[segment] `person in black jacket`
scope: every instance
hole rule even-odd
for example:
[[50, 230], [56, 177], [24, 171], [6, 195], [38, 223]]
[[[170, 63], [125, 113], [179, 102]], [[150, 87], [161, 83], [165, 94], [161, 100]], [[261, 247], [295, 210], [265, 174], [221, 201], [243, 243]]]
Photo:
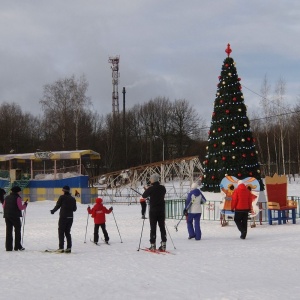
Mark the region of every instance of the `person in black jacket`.
[[2, 205], [4, 202], [4, 196], [6, 193], [6, 191], [4, 189], [0, 188], [0, 201]]
[[159, 248], [160, 251], [166, 251], [166, 243], [167, 239], [165, 225], [165, 203], [164, 199], [166, 192], [165, 187], [159, 183], [159, 176], [155, 173], [150, 176], [150, 181], [151, 185], [149, 187], [145, 187], [144, 186], [145, 190], [142, 196], [144, 198], [150, 197], [149, 222], [150, 220], [150, 250], [155, 251], [156, 249], [156, 236], [157, 222], [160, 229], [161, 235], [161, 245]]
[[15, 232], [15, 236], [14, 251], [21, 251], [25, 250], [21, 244], [21, 226], [22, 226], [20, 218], [22, 215], [21, 211], [27, 208], [27, 200], [22, 205], [22, 199], [19, 195], [19, 192], [21, 192], [21, 187], [17, 186], [12, 187], [10, 195], [6, 196], [4, 200], [3, 206], [4, 216], [6, 224], [6, 241], [5, 243], [6, 247], [6, 251], [13, 251], [13, 227]]
[[[64, 186], [62, 190], [64, 193], [64, 195], [61, 195], [58, 200], [55, 207], [50, 211], [52, 215], [60, 208], [60, 215], [58, 225], [59, 248], [56, 252], [63, 253], [61, 252], [71, 253], [72, 244], [71, 233], [71, 229], [73, 222], [73, 214], [77, 209], [76, 201], [75, 198], [71, 196], [70, 191], [70, 186]], [[67, 247], [64, 251], [64, 237], [66, 237], [67, 243]]]

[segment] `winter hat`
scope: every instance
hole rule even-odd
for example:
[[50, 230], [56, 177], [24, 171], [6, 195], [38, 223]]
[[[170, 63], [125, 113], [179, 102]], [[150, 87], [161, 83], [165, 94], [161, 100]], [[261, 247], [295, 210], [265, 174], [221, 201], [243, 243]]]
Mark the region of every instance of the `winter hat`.
[[159, 180], [159, 175], [155, 173], [150, 176], [150, 180], [153, 182], [158, 182]]
[[242, 180], [238, 180], [237, 184], [239, 187], [240, 184], [244, 184]]
[[21, 188], [18, 186], [13, 186], [11, 189], [11, 190], [13, 193], [17, 193], [21, 191]]
[[196, 183], [192, 183], [191, 188], [193, 190], [197, 188], [198, 186], [198, 184]]
[[102, 198], [96, 198], [96, 200], [95, 200], [97, 204], [102, 204], [103, 201]]
[[62, 191], [66, 192], [70, 192], [70, 187], [66, 185], [67, 186], [63, 186]]

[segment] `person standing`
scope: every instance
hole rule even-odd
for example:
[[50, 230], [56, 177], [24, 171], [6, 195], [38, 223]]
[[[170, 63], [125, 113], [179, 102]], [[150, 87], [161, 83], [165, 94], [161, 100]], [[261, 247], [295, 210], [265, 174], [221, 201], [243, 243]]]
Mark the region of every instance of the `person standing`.
[[186, 201], [185, 206], [184, 213], [187, 217], [187, 227], [189, 236], [188, 239], [192, 239], [195, 238], [195, 240], [200, 240], [202, 235], [200, 225], [200, 221], [202, 210], [201, 204], [206, 202], [206, 198], [205, 197], [200, 190], [197, 183], [193, 183], [191, 186], [191, 190], [188, 195]]
[[164, 199], [166, 192], [165, 187], [159, 183], [159, 176], [155, 173], [150, 176], [150, 181], [151, 185], [149, 187], [145, 187], [144, 186], [145, 190], [142, 196], [144, 198], [149, 198], [150, 207], [149, 211], [150, 231], [150, 250], [155, 251], [156, 249], [156, 235], [157, 223], [159, 227], [161, 235], [161, 245], [159, 248], [160, 251], [166, 251], [166, 245], [167, 239], [165, 225], [165, 203]]
[[146, 219], [145, 213], [146, 215], [146, 208], [147, 206], [146, 199], [142, 197], [140, 199], [141, 209], [142, 219]]
[[4, 200], [4, 196], [6, 193], [6, 191], [2, 188], [0, 188], [0, 201], [3, 206]]
[[105, 242], [108, 244], [109, 240], [108, 231], [107, 233], [106, 226], [106, 221], [105, 214], [109, 214], [112, 212], [113, 208], [114, 207], [110, 207], [108, 210], [103, 204], [102, 205], [103, 201], [101, 198], [97, 198], [96, 200], [96, 204], [94, 205], [92, 209], [88, 206], [87, 210], [90, 215], [91, 213], [92, 218], [94, 218], [94, 243], [97, 244], [99, 240], [99, 227], [101, 227], [104, 237]]
[[4, 215], [6, 226], [6, 240], [5, 244], [6, 248], [6, 251], [13, 251], [13, 227], [15, 232], [15, 236], [14, 251], [21, 251], [25, 250], [21, 244], [21, 229], [22, 225], [21, 222], [20, 217], [22, 217], [22, 213], [21, 211], [26, 209], [27, 205], [27, 200], [22, 205], [22, 199], [18, 193], [21, 192], [21, 188], [18, 186], [12, 186], [10, 195], [6, 196], [4, 200], [3, 207]]
[[234, 220], [238, 229], [241, 233], [240, 239], [245, 239], [247, 234], [247, 229], [248, 215], [252, 208], [252, 200], [253, 198], [251, 192], [246, 187], [242, 180], [239, 180], [237, 184], [238, 184], [237, 188], [234, 191], [232, 196], [231, 207], [232, 212], [235, 212]]
[[[57, 202], [55, 207], [50, 211], [52, 215], [60, 208], [60, 215], [58, 225], [59, 247], [60, 248], [56, 251], [60, 253], [66, 252], [64, 253], [71, 253], [72, 244], [71, 233], [71, 229], [73, 222], [73, 214], [77, 209], [76, 201], [74, 197], [71, 196], [70, 191], [70, 186], [64, 186], [61, 190], [65, 193], [60, 196]], [[67, 243], [67, 247], [64, 251], [64, 237], [66, 237]]]

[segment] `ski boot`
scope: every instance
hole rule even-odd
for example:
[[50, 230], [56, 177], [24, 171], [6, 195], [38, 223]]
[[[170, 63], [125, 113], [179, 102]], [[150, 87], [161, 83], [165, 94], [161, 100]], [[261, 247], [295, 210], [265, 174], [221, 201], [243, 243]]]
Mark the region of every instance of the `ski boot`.
[[161, 242], [161, 245], [158, 250], [161, 252], [165, 252], [166, 250], [166, 242]]
[[155, 244], [151, 244], [149, 250], [152, 251], [156, 251], [156, 245]]

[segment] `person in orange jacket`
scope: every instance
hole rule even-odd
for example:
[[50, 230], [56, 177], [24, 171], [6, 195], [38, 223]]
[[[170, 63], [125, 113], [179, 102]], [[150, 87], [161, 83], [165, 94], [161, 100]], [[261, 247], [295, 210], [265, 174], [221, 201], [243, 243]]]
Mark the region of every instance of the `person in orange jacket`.
[[238, 186], [234, 191], [232, 196], [231, 207], [232, 212], [235, 212], [234, 220], [238, 229], [241, 233], [240, 239], [245, 239], [247, 234], [247, 229], [248, 215], [249, 213], [252, 209], [252, 197], [253, 199], [251, 192], [246, 187], [242, 180], [238, 180]]
[[87, 210], [90, 215], [91, 213], [92, 218], [94, 218], [94, 243], [97, 244], [99, 240], [99, 227], [101, 227], [104, 237], [105, 242], [108, 243], [109, 239], [108, 233], [106, 229], [106, 225], [105, 223], [106, 221], [105, 214], [109, 214], [112, 212], [113, 208], [114, 207], [110, 207], [108, 210], [103, 204], [102, 205], [103, 201], [101, 198], [97, 198], [96, 200], [96, 204], [91, 209], [89, 205], [87, 209]]

